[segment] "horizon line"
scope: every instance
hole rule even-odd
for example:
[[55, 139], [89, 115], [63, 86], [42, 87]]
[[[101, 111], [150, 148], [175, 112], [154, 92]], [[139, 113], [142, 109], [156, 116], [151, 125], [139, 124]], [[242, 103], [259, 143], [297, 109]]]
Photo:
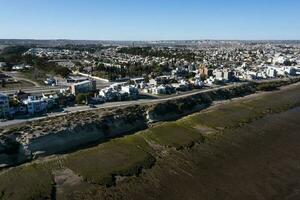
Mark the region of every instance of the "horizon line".
[[134, 40], [128, 39], [130, 40], [114, 39], [71, 39], [61, 38], [51, 39], [45, 38], [41, 39], [27, 38], [28, 39], [20, 38], [0, 38], [0, 40], [24, 40], [43, 41], [52, 41], [50, 40], [57, 41], [107, 41], [107, 42], [111, 41], [124, 42], [144, 42], [163, 41], [300, 41], [300, 39], [157, 39], [152, 40], [148, 39], [146, 40], [142, 40], [136, 39], [138, 40]]

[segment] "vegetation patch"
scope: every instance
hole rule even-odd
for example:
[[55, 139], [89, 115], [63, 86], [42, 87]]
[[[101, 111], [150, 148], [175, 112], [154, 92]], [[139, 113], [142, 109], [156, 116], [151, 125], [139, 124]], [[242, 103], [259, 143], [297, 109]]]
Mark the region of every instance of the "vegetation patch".
[[218, 130], [222, 130], [228, 128], [237, 128], [242, 126], [253, 121], [263, 117], [269, 114], [282, 112], [298, 106], [300, 106], [300, 92], [299, 87], [262, 95], [255, 98], [247, 99], [220, 106], [222, 107], [217, 107], [206, 112], [201, 112], [185, 118], [179, 120], [179, 123], [184, 124], [190, 127], [195, 127], [201, 125], [213, 128]]
[[36, 163], [15, 168], [7, 171], [1, 174], [0, 183], [0, 199], [6, 200], [10, 200], [12, 199], [16, 200], [33, 199], [50, 199], [52, 194], [54, 183], [52, 175], [52, 169], [59, 167], [55, 163], [47, 162], [43, 162], [41, 163]]
[[202, 141], [203, 137], [201, 133], [195, 129], [193, 128], [189, 128], [182, 126], [175, 122], [171, 122], [167, 123], [164, 123], [160, 125], [151, 128], [146, 131], [142, 132], [142, 134], [146, 139], [146, 140], [151, 142], [157, 144], [169, 147], [175, 147], [176, 149], [180, 149], [184, 147], [188, 147], [193, 145], [195, 142], [199, 142]]
[[132, 135], [119, 139], [115, 139], [109, 142], [99, 145], [98, 147], [78, 152], [71, 155], [66, 158], [66, 166], [74, 171], [74, 172], [83, 177], [83, 179], [91, 183], [110, 186], [114, 184], [116, 176], [125, 176], [138, 175], [143, 168], [149, 168], [155, 163], [155, 158], [151, 154], [151, 149], [142, 137], [138, 135]]

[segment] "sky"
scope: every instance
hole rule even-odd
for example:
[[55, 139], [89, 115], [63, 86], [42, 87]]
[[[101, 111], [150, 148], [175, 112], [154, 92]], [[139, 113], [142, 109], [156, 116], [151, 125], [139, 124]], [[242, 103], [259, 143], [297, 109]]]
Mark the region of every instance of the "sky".
[[236, 40], [300, 40], [300, 0], [294, 0], [0, 0], [0, 39], [68, 39], [91, 40], [188, 40], [213, 39]]

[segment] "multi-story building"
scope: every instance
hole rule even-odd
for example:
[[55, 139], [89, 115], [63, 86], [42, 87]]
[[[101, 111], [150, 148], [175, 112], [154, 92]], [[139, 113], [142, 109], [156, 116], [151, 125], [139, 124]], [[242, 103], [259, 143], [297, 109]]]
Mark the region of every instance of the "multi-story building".
[[128, 93], [130, 96], [138, 96], [139, 94], [138, 88], [136, 88], [136, 87], [132, 85], [127, 85], [129, 86], [122, 86], [121, 91]]
[[27, 100], [24, 101], [24, 103], [27, 107], [27, 110], [29, 114], [33, 114], [40, 113], [46, 110], [47, 108], [47, 102], [45, 100], [41, 99], [36, 99], [35, 97], [31, 96], [29, 96]]
[[269, 67], [266, 69], [266, 73], [268, 77], [273, 78], [277, 76], [277, 69], [276, 71], [275, 67]]
[[0, 118], [4, 118], [8, 116], [9, 116], [10, 112], [8, 111], [10, 111], [9, 102], [9, 97], [5, 95], [0, 93]]
[[94, 80], [87, 80], [85, 81], [73, 84], [70, 87], [71, 93], [74, 95], [76, 95], [80, 93], [87, 93], [92, 92], [96, 90], [96, 81]]

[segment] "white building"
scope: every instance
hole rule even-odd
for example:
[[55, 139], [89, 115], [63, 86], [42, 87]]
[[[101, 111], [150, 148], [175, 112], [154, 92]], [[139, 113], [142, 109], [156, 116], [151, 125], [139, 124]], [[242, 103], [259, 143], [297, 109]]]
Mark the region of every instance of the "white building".
[[269, 78], [273, 78], [277, 76], [277, 71], [275, 67], [267, 67], [266, 70], [266, 74]]
[[166, 87], [163, 85], [161, 85], [157, 87], [153, 87], [152, 89], [152, 93], [155, 94], [166, 94]]
[[136, 87], [132, 85], [127, 85], [129, 86], [123, 86], [121, 87], [121, 91], [126, 92], [131, 96], [137, 96], [139, 93], [138, 88], [136, 88]]
[[218, 80], [222, 81], [223, 79], [223, 71], [215, 71], [215, 76], [216, 80]]
[[8, 116], [9, 114], [9, 109], [10, 111], [9, 104], [9, 97], [5, 95], [0, 93], [0, 118], [4, 118]]
[[100, 90], [99, 95], [101, 97], [108, 101], [114, 100], [118, 99], [119, 94], [120, 95], [118, 91], [111, 87], [106, 87], [108, 88], [104, 88]]
[[27, 100], [23, 101], [23, 103], [27, 106], [28, 112], [29, 114], [33, 114], [42, 112], [46, 110], [47, 108], [47, 102], [43, 99], [36, 99], [35, 97], [31, 96], [29, 96]]

